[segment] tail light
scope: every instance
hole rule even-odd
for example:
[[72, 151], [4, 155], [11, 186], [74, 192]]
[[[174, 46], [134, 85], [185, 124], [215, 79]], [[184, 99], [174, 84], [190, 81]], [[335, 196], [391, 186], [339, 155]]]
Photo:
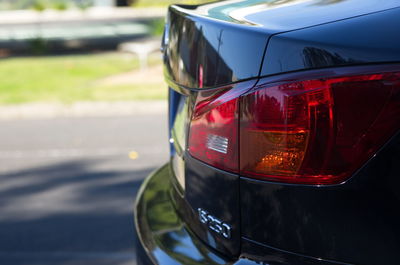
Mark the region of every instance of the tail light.
[[238, 162], [239, 156], [238, 147], [239, 120], [238, 113], [240, 96], [252, 86], [255, 82], [245, 82], [234, 86], [221, 88], [215, 93], [204, 92], [198, 96], [192, 116], [189, 137], [189, 151], [191, 155], [204, 162], [221, 169], [237, 173], [239, 172]]
[[375, 73], [369, 69], [368, 74], [359, 72], [360, 68], [355, 68], [351, 73], [323, 72], [313, 73], [314, 78], [309, 78], [296, 74], [287, 78], [268, 81], [247, 91], [242, 87], [233, 87], [210, 97], [203, 93], [198, 98], [193, 113], [189, 137], [189, 152], [194, 157], [218, 168], [238, 173], [243, 176], [277, 182], [320, 185], [341, 183], [348, 178], [379, 150], [383, 145], [400, 127], [400, 73], [386, 70], [382, 73]]

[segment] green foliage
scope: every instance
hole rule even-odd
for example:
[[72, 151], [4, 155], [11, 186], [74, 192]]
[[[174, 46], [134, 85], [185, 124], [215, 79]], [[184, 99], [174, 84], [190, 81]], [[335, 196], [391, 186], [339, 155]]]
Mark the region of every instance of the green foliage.
[[154, 36], [162, 36], [164, 30], [165, 20], [166, 19], [161, 18], [160, 19], [156, 19], [152, 21], [151, 22], [149, 26], [150, 26], [150, 33]]
[[68, 9], [68, 5], [67, 1], [63, 0], [57, 0], [59, 1], [55, 1], [53, 4], [53, 8], [57, 10], [63, 11], [67, 9]]
[[40, 12], [46, 9], [46, 2], [42, 0], [35, 0], [32, 5], [32, 8], [37, 11]]

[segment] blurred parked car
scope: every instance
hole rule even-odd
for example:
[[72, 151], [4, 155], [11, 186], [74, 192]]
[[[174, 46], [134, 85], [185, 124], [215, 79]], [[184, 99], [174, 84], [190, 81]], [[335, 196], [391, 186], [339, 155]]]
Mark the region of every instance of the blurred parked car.
[[400, 148], [399, 144], [400, 112], [400, 7], [399, 1], [357, 0], [335, 1], [331, 0], [287, 1], [226, 1], [197, 6], [170, 6], [164, 35], [163, 48], [166, 80], [169, 85], [169, 115], [171, 160], [146, 179], [137, 198], [135, 217], [136, 228], [139, 238], [139, 263], [173, 264], [400, 264], [400, 192], [398, 186], [400, 182]]

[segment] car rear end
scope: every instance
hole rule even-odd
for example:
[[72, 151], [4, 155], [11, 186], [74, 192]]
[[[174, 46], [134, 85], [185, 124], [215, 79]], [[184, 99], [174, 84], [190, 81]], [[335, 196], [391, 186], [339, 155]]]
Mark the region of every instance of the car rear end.
[[347, 1], [227, 1], [198, 6], [170, 6], [163, 40], [164, 70], [169, 89], [170, 161], [146, 179], [137, 197], [135, 219], [139, 242], [141, 262], [160, 264], [312, 264], [348, 263], [375, 264], [398, 264], [400, 241], [398, 205], [400, 194], [397, 188], [400, 156], [398, 133], [400, 126], [400, 38], [395, 25], [400, 25], [398, 4], [394, 1]]

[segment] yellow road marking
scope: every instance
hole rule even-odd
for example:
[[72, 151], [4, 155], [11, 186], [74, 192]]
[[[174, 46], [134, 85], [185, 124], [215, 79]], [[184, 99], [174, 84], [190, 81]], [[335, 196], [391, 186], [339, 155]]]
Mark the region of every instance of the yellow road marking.
[[129, 156], [130, 159], [134, 160], [138, 158], [138, 153], [135, 151], [131, 151], [128, 156]]

